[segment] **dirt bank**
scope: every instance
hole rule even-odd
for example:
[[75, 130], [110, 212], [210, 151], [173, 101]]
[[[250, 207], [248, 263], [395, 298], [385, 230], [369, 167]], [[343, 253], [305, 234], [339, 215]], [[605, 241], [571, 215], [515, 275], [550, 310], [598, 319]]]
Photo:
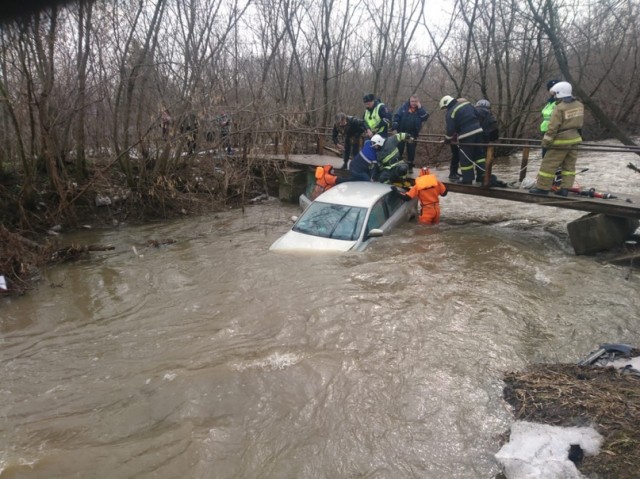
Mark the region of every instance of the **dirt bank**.
[[[511, 372], [505, 375], [504, 399], [512, 406], [516, 419], [564, 427], [593, 425], [604, 438], [600, 453], [596, 456], [587, 456], [577, 464], [578, 469], [589, 478], [616, 479], [636, 479], [640, 467], [640, 376], [613, 367], [583, 366], [562, 364], [540, 365], [532, 366], [522, 372]], [[628, 356], [640, 356], [640, 351], [635, 348]]]

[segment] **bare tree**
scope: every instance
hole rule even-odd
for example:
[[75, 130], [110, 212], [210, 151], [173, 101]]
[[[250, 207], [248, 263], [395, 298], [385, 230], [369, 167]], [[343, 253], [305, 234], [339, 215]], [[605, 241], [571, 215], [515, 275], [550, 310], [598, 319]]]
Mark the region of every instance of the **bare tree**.
[[570, 65], [570, 58], [566, 47], [568, 43], [562, 33], [563, 21], [559, 14], [560, 6], [551, 0], [542, 0], [537, 4], [532, 0], [527, 0], [530, 12], [539, 27], [546, 35], [550, 42], [559, 68], [565, 79], [571, 83], [574, 90], [596, 119], [610, 131], [612, 135], [626, 145], [636, 145], [631, 139], [600, 107], [596, 101], [592, 99], [579, 83], [578, 78], [573, 75]]

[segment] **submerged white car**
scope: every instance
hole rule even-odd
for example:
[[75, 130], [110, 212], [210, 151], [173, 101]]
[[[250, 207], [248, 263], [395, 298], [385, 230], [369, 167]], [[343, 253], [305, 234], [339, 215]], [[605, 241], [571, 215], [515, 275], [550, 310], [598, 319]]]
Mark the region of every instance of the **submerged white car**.
[[415, 217], [417, 212], [416, 199], [406, 202], [390, 185], [378, 183], [354, 181], [342, 183], [333, 187], [319, 196], [304, 211], [299, 218], [294, 217], [295, 223], [291, 229], [271, 245], [270, 250], [292, 252], [298, 251], [305, 252], [315, 251], [322, 252], [343, 252], [351, 250], [362, 251], [368, 246], [372, 239], [382, 236], [397, 226]]

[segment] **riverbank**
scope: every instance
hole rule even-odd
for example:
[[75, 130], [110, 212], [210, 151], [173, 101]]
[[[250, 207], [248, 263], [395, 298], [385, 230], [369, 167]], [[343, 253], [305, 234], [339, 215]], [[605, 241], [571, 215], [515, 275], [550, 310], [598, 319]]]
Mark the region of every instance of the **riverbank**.
[[[513, 408], [515, 420], [562, 427], [582, 427], [593, 426], [602, 437], [600, 451], [598, 455], [575, 454], [571, 459], [582, 474], [591, 479], [632, 479], [637, 477], [640, 466], [640, 384], [640, 376], [631, 370], [593, 365], [582, 366], [569, 364], [539, 364], [531, 366], [524, 371], [507, 373], [504, 377], [504, 398]], [[628, 358], [640, 356], [640, 350], [635, 349], [619, 357]]]
[[[88, 179], [81, 184], [68, 180], [64, 203], [57, 200], [59, 194], [51, 190], [44, 175], [37, 180], [37, 187], [26, 202], [21, 186], [23, 180], [18, 172], [4, 172], [0, 177], [0, 245], [0, 286], [0, 296], [19, 295], [27, 292], [39, 278], [39, 270], [43, 265], [75, 259], [108, 245], [65, 245], [58, 240], [59, 233], [80, 229], [115, 228], [127, 224], [136, 224], [199, 215], [232, 208], [241, 208], [253, 198], [264, 194], [277, 196], [277, 177], [280, 166], [277, 162], [203, 153], [170, 175], [156, 177], [152, 183], [127, 184], [126, 177], [115, 170], [107, 170], [100, 161], [96, 161]], [[73, 248], [73, 254], [58, 255], [59, 250]]]

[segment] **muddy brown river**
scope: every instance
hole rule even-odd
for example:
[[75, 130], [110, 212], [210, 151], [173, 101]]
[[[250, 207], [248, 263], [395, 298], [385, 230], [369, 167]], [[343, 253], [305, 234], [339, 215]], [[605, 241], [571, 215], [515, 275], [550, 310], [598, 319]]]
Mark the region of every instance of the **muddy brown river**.
[[[0, 303], [0, 478], [50, 479], [177, 478], [491, 478], [500, 471], [493, 457], [513, 417], [502, 399], [502, 374], [534, 362], [576, 362], [604, 341], [640, 345], [640, 271], [623, 265], [608, 265], [596, 257], [574, 256], [565, 225], [584, 213], [451, 193], [442, 200], [442, 224], [430, 228], [413, 223], [375, 242], [365, 252], [340, 255], [286, 255], [269, 252], [269, 245], [290, 227], [290, 216], [298, 212], [297, 206], [277, 201], [174, 222], [63, 235], [63, 240], [114, 245], [114, 251], [93, 254], [89, 259], [48, 269], [35, 291]], [[640, 176], [624, 167], [635, 155], [582, 155], [578, 166], [591, 168], [578, 179], [582, 184], [629, 194], [639, 191]], [[516, 179], [518, 160], [495, 171], [505, 180]], [[146, 247], [147, 240], [175, 239], [176, 243], [158, 248]]]

